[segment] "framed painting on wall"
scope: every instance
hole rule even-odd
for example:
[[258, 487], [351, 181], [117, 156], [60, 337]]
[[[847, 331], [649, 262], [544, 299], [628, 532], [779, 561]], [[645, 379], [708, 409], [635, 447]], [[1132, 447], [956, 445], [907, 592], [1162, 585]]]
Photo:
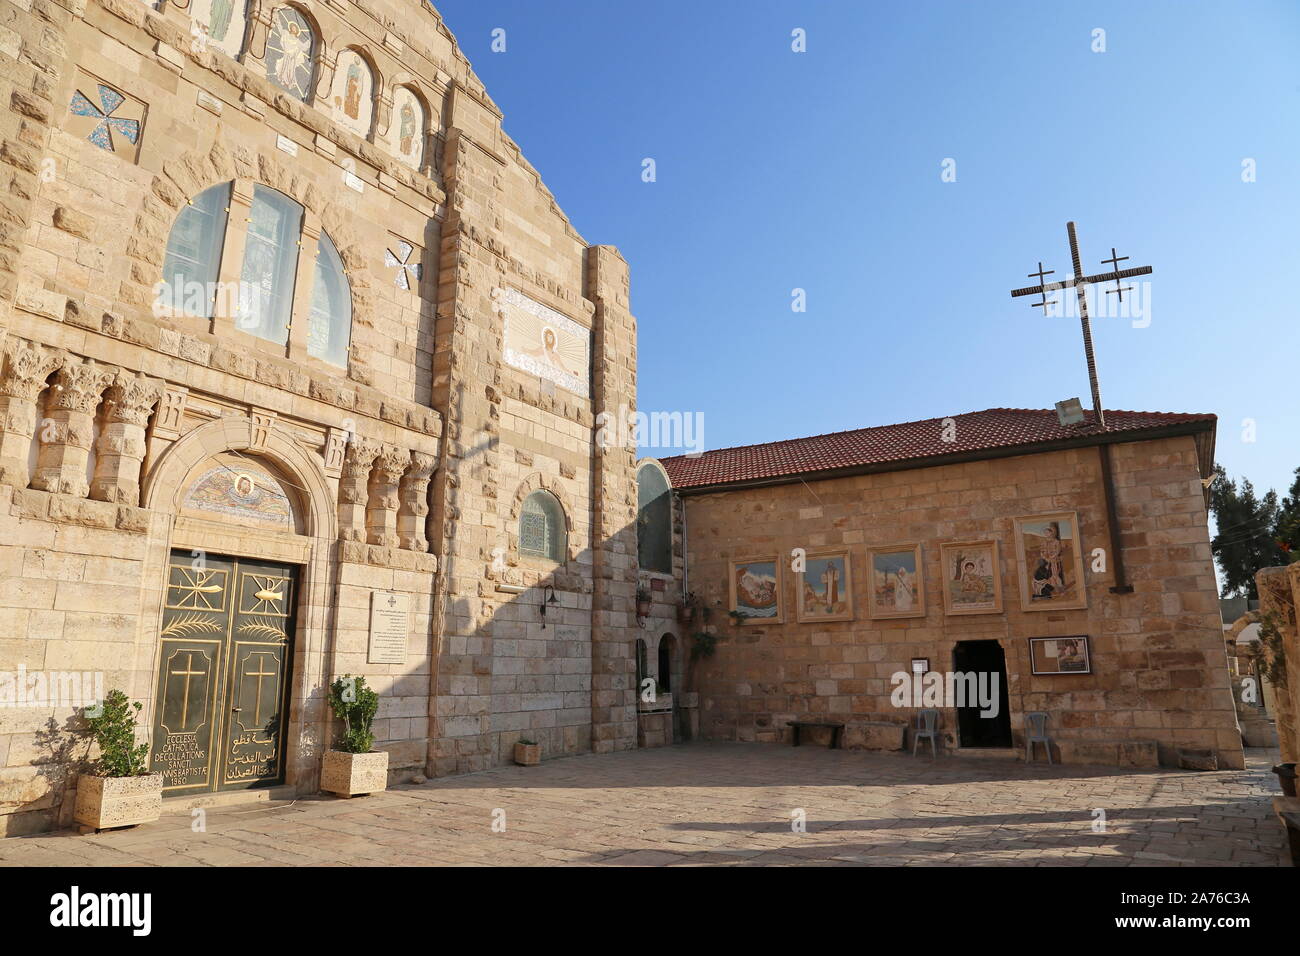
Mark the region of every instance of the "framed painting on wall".
[[729, 588], [731, 610], [735, 612], [739, 623], [783, 623], [781, 600], [781, 571], [779, 557], [730, 561]]
[[1036, 638], [1029, 638], [1032, 673], [1036, 675], [1077, 674], [1091, 674], [1091, 666], [1089, 642], [1087, 635], [1075, 635], [1066, 637]]
[[869, 616], [874, 619], [925, 617], [925, 592], [921, 544], [905, 544], [867, 549]]
[[851, 557], [849, 551], [841, 549], [807, 552], [805, 571], [796, 573], [796, 617], [799, 622], [844, 621], [853, 619]]
[[945, 614], [950, 615], [997, 613], [1003, 611], [1003, 603], [998, 543], [995, 539], [973, 542], [945, 543], [941, 545], [941, 560]]
[[1014, 544], [1016, 550], [1022, 609], [1028, 611], [1079, 608], [1086, 607], [1087, 598], [1084, 584], [1082, 546], [1079, 534], [1077, 516], [1073, 511], [1053, 514], [1016, 518]]

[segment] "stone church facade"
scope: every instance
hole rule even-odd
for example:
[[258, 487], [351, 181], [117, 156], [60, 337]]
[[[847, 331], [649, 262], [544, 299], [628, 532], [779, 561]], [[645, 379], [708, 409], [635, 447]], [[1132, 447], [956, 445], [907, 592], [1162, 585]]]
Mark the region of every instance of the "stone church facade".
[[[433, 8], [413, 0], [0, 0], [2, 102], [0, 260], [0, 670], [20, 699], [0, 708], [0, 834], [26, 833], [68, 822], [78, 755], [76, 676], [93, 674], [135, 699], [172, 796], [278, 785], [311, 793], [335, 729], [323, 693], [334, 676], [363, 674], [380, 695], [375, 745], [389, 752], [392, 780], [472, 771], [501, 763], [521, 736], [540, 742], [548, 756], [635, 747], [636, 719], [631, 687], [636, 569], [635, 457], [631, 448], [594, 446], [598, 410], [635, 404], [636, 339], [627, 266], [615, 248], [585, 242], [503, 129], [501, 116]], [[376, 646], [374, 615], [387, 609], [400, 625]]]

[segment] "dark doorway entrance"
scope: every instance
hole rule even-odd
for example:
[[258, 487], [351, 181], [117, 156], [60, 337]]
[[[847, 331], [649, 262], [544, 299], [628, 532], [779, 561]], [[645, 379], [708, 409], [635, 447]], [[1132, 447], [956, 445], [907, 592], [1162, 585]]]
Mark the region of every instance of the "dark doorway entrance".
[[161, 654], [150, 769], [164, 774], [164, 795], [275, 785], [284, 781], [284, 748], [298, 568], [288, 565], [175, 551], [169, 566], [167, 594], [161, 624]]
[[981, 716], [982, 706], [975, 700], [962, 701], [966, 705], [957, 707], [957, 715], [960, 746], [968, 748], [1011, 747], [1013, 742], [1010, 723], [1005, 656], [1002, 648], [997, 640], [960, 641], [954, 646], [953, 659], [954, 671], [958, 673], [975, 674], [978, 682], [967, 682], [967, 686], [992, 689], [991, 682], [996, 674], [998, 710], [996, 716]]

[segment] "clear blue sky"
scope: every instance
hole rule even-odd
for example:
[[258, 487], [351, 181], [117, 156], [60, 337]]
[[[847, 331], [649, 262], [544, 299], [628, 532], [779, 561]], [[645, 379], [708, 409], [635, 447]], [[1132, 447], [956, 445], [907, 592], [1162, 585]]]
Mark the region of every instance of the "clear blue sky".
[[[1119, 318], [1093, 322], [1103, 396], [1107, 408], [1218, 413], [1218, 457], [1231, 473], [1283, 492], [1300, 460], [1300, 328], [1295, 299], [1300, 222], [1300, 4], [1293, 2], [894, 3], [752, 0], [442, 0], [437, 6], [505, 116], [505, 125], [588, 242], [617, 244], [632, 266], [632, 305], [639, 322], [639, 402], [641, 410], [704, 412], [706, 447], [716, 448], [1004, 406], [1043, 407], [1075, 395], [1090, 403], [1077, 319], [1046, 319], [1008, 291], [1027, 284], [1037, 262], [1069, 275], [1065, 221], [1077, 220], [1085, 268], [1097, 272], [1113, 245], [1134, 264], [1152, 264], [1149, 328]], [[807, 53], [790, 50], [794, 28], [807, 31]], [[790, 310], [794, 288], [806, 289], [807, 312]], [[506, 30], [506, 53], [490, 52], [495, 28]], [[641, 181], [645, 157], [657, 161], [657, 182]], [[956, 160], [956, 183], [940, 181], [944, 159]], [[1242, 183], [1242, 160], [1255, 160], [1257, 182]], [[1092, 52], [1094, 28], [1105, 29], [1106, 53]], [[1242, 441], [1244, 418], [1256, 422], [1256, 441]]]

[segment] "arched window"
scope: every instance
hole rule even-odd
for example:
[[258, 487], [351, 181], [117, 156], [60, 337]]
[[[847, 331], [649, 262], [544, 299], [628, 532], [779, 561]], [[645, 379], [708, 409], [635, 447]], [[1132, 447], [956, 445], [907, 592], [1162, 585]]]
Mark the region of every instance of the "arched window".
[[274, 10], [270, 31], [266, 45], [265, 62], [268, 80], [303, 103], [309, 99], [314, 71], [316, 40], [312, 27], [301, 13], [290, 7], [285, 6]]
[[173, 310], [210, 319], [212, 315], [230, 199], [231, 183], [224, 183], [205, 190], [191, 200], [178, 216], [169, 235], [163, 267], [163, 289], [158, 301]]
[[237, 328], [277, 344], [286, 343], [291, 312], [303, 212], [302, 206], [282, 193], [259, 184], [254, 189], [241, 274], [241, 288]]
[[308, 334], [308, 353], [313, 356], [340, 367], [346, 367], [347, 361], [352, 311], [350, 288], [336, 247], [326, 233], [322, 232], [318, 241]]
[[637, 521], [639, 566], [644, 570], [666, 573], [672, 573], [672, 511], [671, 494], [667, 478], [661, 467], [652, 462], [646, 462], [638, 469], [638, 517]]
[[562, 508], [557, 498], [549, 492], [539, 490], [531, 493], [522, 504], [519, 521], [519, 553], [523, 556], [545, 559], [559, 563], [564, 560], [567, 535], [565, 520]]

